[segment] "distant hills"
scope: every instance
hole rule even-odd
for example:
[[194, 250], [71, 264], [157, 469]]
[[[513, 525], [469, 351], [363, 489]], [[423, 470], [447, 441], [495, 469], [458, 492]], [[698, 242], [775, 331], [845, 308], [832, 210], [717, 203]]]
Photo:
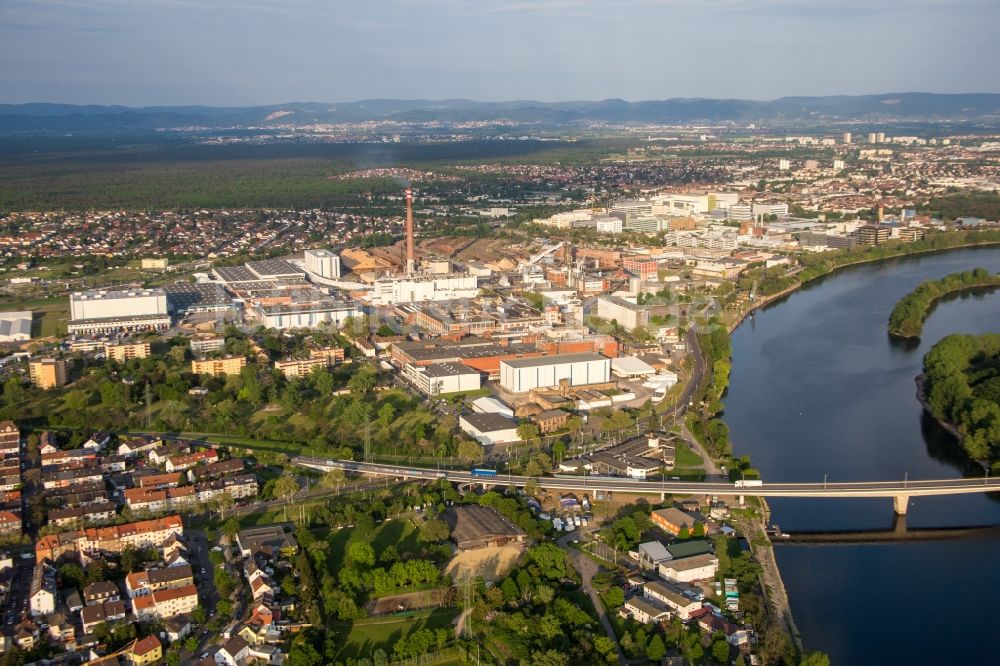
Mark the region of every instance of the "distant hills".
[[769, 101], [687, 98], [630, 102], [617, 99], [547, 103], [534, 101], [481, 102], [463, 99], [441, 100], [407, 100], [377, 99], [343, 103], [292, 103], [246, 107], [168, 106], [134, 108], [130, 107], [36, 103], [0, 106], [0, 133], [98, 133], [113, 132], [140, 133], [168, 127], [197, 126], [212, 128], [392, 120], [415, 122], [437, 121], [441, 122], [502, 121], [558, 127], [597, 122], [621, 124], [692, 124], [701, 122], [820, 123], [833, 122], [1000, 121], [1000, 94], [974, 93], [967, 94], [889, 93], [880, 95], [805, 97], [786, 97]]

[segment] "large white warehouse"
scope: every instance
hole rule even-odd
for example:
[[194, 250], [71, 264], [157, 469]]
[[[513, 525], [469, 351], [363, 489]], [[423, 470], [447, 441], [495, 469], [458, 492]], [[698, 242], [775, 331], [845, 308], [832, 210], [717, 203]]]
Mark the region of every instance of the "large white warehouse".
[[94, 334], [125, 330], [152, 330], [169, 328], [171, 321], [168, 311], [167, 294], [163, 288], [120, 291], [93, 291], [73, 293], [70, 298], [71, 319], [68, 325], [68, 332], [72, 334]]
[[539, 388], [559, 387], [564, 380], [571, 386], [610, 382], [610, 359], [595, 353], [572, 353], [543, 357], [505, 360], [500, 362], [500, 385], [507, 390], [517, 394]]
[[166, 315], [168, 312], [166, 291], [161, 288], [122, 291], [93, 291], [73, 293], [70, 298], [71, 312], [71, 320], [83, 320], [145, 315]]
[[433, 276], [396, 277], [376, 280], [371, 297], [372, 303], [379, 306], [426, 301], [436, 301], [475, 297], [479, 294], [478, 281], [475, 276], [455, 275], [437, 275]]

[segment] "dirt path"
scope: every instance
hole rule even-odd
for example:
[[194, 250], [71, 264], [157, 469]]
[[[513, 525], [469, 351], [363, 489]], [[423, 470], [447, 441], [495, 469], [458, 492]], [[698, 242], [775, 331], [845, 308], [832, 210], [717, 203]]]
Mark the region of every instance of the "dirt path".
[[646, 659], [631, 660], [627, 658], [621, 648], [619, 641], [597, 590], [593, 587], [592, 580], [594, 576], [599, 570], [599, 565], [576, 549], [569, 546], [570, 538], [578, 538], [573, 534], [569, 534], [560, 539], [557, 543], [566, 553], [573, 565], [581, 575], [581, 587], [590, 598], [607, 636], [616, 646], [618, 654], [618, 660], [620, 664], [629, 664], [646, 663]]

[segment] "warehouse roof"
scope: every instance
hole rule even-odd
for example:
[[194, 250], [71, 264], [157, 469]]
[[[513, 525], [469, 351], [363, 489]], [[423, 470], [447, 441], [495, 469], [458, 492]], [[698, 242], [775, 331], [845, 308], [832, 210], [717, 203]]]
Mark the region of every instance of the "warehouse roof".
[[502, 363], [516, 369], [570, 363], [576, 363], [598, 361], [608, 361], [608, 358], [596, 353], [588, 352], [581, 353], [559, 354], [533, 358], [514, 359], [502, 361]]
[[624, 356], [611, 359], [611, 366], [613, 371], [619, 374], [634, 375], [656, 375], [656, 370], [644, 361], [636, 357]]
[[464, 375], [479, 375], [478, 371], [471, 369], [460, 363], [441, 363], [437, 364], [433, 364], [420, 368], [430, 377], [442, 377]]
[[303, 275], [304, 270], [282, 259], [266, 259], [264, 260], [250, 261], [246, 263], [246, 268], [251, 272], [261, 278], [272, 277], [282, 277]]
[[461, 416], [461, 419], [465, 421], [469, 426], [482, 433], [491, 432], [516, 428], [515, 422], [497, 413], [473, 413]]
[[21, 311], [19, 312], [10, 312], [0, 313], [0, 341], [21, 338], [30, 338], [32, 319], [32, 313], [29, 311]]
[[487, 542], [499, 539], [521, 539], [524, 535], [523, 530], [511, 523], [490, 507], [475, 505], [457, 506], [446, 511], [444, 518], [452, 530], [452, 537], [460, 548], [474, 547], [478, 545], [487, 545]]

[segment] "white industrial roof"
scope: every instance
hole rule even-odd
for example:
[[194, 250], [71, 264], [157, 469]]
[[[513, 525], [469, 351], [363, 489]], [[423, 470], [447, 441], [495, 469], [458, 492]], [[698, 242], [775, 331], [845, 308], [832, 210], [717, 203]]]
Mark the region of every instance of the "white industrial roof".
[[483, 396], [472, 401], [471, 406], [473, 410], [482, 413], [496, 413], [510, 417], [514, 417], [512, 408], [508, 406], [498, 399], [490, 396]]
[[646, 374], [647, 375], [655, 375], [657, 370], [637, 357], [625, 357], [617, 357], [611, 359], [611, 365], [612, 371], [619, 374], [634, 375]]

